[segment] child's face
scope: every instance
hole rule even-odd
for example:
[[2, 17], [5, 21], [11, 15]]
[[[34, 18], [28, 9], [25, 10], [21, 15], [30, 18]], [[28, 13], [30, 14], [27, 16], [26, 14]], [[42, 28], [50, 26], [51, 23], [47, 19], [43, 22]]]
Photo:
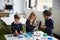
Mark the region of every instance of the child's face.
[[19, 23], [19, 19], [15, 19], [15, 22], [18, 23]]
[[50, 16], [46, 16], [43, 12], [43, 17], [46, 19], [50, 18], [48, 17]]
[[36, 19], [36, 16], [31, 17], [34, 19]]

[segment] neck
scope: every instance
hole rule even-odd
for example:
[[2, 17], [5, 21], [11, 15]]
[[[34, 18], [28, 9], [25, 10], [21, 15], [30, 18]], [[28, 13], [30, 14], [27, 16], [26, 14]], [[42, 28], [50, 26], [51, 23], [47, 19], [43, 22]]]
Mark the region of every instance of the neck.
[[47, 20], [51, 18], [52, 17], [48, 17], [48, 18], [45, 19]]
[[18, 24], [18, 22], [15, 22], [15, 24]]

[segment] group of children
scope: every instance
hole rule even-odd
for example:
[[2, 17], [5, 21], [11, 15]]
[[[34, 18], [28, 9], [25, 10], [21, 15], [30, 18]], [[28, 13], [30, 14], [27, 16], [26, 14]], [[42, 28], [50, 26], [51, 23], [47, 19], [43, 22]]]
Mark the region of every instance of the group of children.
[[[52, 36], [52, 31], [54, 28], [54, 23], [50, 16], [53, 14], [49, 11], [48, 10], [44, 10], [42, 14], [45, 20], [45, 25], [38, 26], [40, 27], [38, 28], [43, 30], [42, 31], [46, 33], [51, 36]], [[29, 32], [33, 33], [34, 32], [34, 28], [38, 27], [36, 18], [38, 17], [36, 16], [35, 12], [32, 12], [28, 18], [26, 22], [26, 33], [30, 33]], [[11, 29], [13, 34], [17, 36], [20, 34], [22, 34], [22, 32], [23, 28], [21, 23], [19, 22], [20, 18], [21, 17], [17, 14], [15, 14], [14, 17], [15, 21], [11, 24]]]

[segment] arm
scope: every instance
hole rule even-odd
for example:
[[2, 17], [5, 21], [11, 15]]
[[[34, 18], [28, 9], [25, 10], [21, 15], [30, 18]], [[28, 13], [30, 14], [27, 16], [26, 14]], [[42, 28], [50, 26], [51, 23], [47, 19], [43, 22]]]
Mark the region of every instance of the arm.
[[26, 22], [26, 26], [28, 29], [32, 29], [36, 27], [34, 23], [34, 27], [32, 23], [30, 25], [30, 21], [28, 19]]
[[47, 25], [45, 22], [45, 25], [40, 27], [41, 29], [48, 30], [52, 30], [54, 27], [53, 21], [51, 19]]
[[19, 25], [20, 29], [18, 30], [22, 31], [23, 29], [21, 22]]
[[26, 27], [28, 28], [32, 27], [32, 23], [28, 22], [30, 21], [28, 19], [26, 22]]
[[37, 27], [37, 23], [35, 19], [33, 22], [33, 28]]
[[13, 36], [18, 36], [18, 32], [14, 27], [14, 21], [11, 25], [11, 29], [13, 34], [15, 35]]
[[14, 23], [12, 23], [11, 26], [12, 33], [14, 33], [15, 32]]
[[[54, 24], [52, 20], [50, 20], [49, 27], [46, 27], [46, 30], [50, 30], [54, 29]], [[46, 25], [45, 24], [45, 26], [46, 26]]]

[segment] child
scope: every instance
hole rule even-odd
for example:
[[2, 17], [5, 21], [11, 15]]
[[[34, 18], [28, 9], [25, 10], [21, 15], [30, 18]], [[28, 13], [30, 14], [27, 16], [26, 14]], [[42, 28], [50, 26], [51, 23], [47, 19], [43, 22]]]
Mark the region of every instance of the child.
[[36, 16], [34, 12], [32, 12], [26, 22], [26, 32], [28, 33], [29, 32], [33, 33], [34, 31], [34, 29], [37, 25], [36, 20]]
[[43, 16], [45, 20], [45, 25], [44, 26], [40, 26], [41, 30], [42, 28], [44, 32], [51, 36], [52, 36], [52, 31], [54, 27], [54, 25], [53, 21], [50, 16], [53, 14], [49, 11], [47, 10], [46, 10], [44, 11], [43, 12]]
[[17, 36], [22, 33], [22, 28], [23, 30], [22, 25], [23, 24], [19, 23], [20, 17], [18, 14], [15, 14], [14, 17], [15, 21], [13, 23], [12, 21], [11, 27], [12, 33], [16, 36]]

